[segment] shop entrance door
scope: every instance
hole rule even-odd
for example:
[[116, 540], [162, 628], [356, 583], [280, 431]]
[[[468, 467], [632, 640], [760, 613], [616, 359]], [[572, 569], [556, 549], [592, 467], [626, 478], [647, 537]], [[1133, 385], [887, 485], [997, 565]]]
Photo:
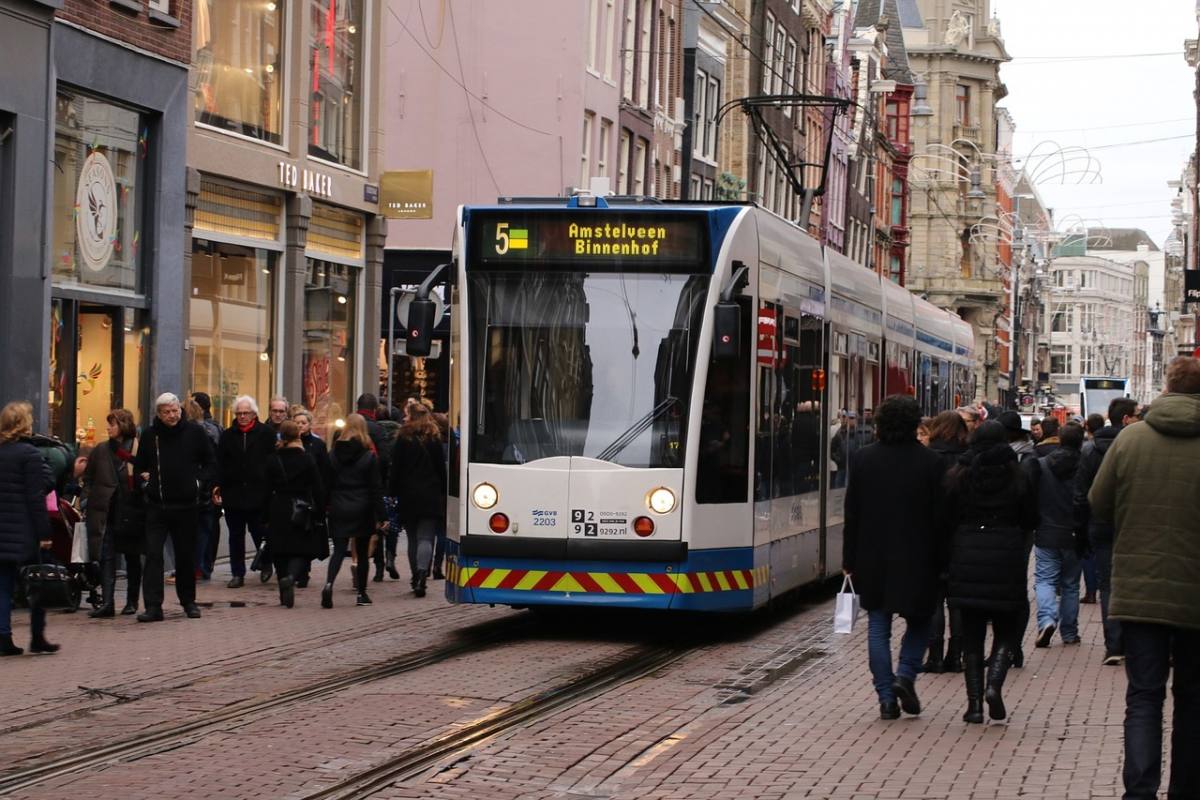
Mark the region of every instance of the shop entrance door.
[[65, 442], [93, 445], [106, 440], [106, 417], [111, 409], [127, 407], [141, 423], [143, 352], [145, 333], [137, 324], [139, 314], [135, 309], [96, 304], [56, 297], [52, 305], [51, 388], [50, 399], [51, 431]]

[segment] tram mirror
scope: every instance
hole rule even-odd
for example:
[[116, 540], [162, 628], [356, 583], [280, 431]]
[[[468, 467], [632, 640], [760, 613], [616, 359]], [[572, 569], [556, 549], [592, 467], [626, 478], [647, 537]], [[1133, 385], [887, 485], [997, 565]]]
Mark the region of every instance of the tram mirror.
[[430, 299], [415, 299], [410, 303], [406, 328], [407, 334], [406, 351], [409, 356], [425, 357], [430, 355], [432, 347], [432, 336], [436, 318], [436, 304]]
[[739, 338], [741, 309], [737, 303], [729, 302], [720, 302], [714, 308], [714, 325], [713, 356], [719, 360], [733, 359], [738, 356], [740, 347]]

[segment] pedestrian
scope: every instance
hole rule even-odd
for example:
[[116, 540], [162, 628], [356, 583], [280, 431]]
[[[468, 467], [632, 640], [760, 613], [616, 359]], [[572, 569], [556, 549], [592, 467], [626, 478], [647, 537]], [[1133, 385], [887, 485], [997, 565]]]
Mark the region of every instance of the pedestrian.
[[[431, 574], [431, 578], [435, 580], [443, 580], [445, 576], [442, 568], [444, 562], [447, 543], [446, 518], [444, 514], [437, 518], [437, 529], [435, 535], [435, 543]], [[451, 485], [449, 480], [450, 449], [452, 433], [449, 423], [449, 419], [447, 413], [435, 412], [433, 417], [438, 426], [442, 445], [443, 463], [447, 465], [447, 486]]]
[[1091, 448], [1083, 450], [1074, 488], [1074, 504], [1076, 535], [1095, 564], [1104, 640], [1103, 664], [1107, 666], [1120, 666], [1124, 660], [1124, 648], [1120, 623], [1109, 616], [1114, 530], [1111, 523], [1093, 518], [1088, 497], [1095, 478], [1106, 455], [1120, 433], [1136, 421], [1137, 403], [1132, 398], [1121, 397], [1112, 399], [1108, 408], [1109, 425], [1096, 432]]
[[203, 496], [208, 493], [215, 467], [215, 457], [208, 439], [200, 425], [182, 419], [182, 409], [178, 396], [164, 392], [155, 400], [156, 418], [142, 434], [134, 462], [136, 472], [143, 483], [146, 513], [143, 582], [144, 611], [136, 617], [139, 622], [163, 621], [163, 551], [168, 538], [173, 542], [176, 562], [175, 588], [178, 599], [187, 617], [194, 619], [202, 616], [196, 600], [194, 559], [199, 510]]
[[84, 486], [86, 506], [85, 518], [90, 537], [94, 529], [100, 537], [97, 559], [100, 565], [102, 596], [101, 605], [89, 613], [90, 618], [110, 618], [115, 616], [116, 563], [118, 556], [124, 556], [126, 564], [126, 602], [121, 613], [127, 615], [136, 614], [141, 581], [141, 540], [144, 534], [144, 511], [137, 493], [132, 465], [137, 443], [137, 429], [131, 412], [125, 409], [113, 409], [106, 417], [108, 439], [93, 450]]
[[[1001, 413], [996, 420], [1005, 428], [1010, 447], [1017, 456], [1019, 464], [1037, 458], [1035, 435], [1023, 428], [1020, 416], [1017, 412], [1009, 410]], [[1025, 631], [1028, 627], [1030, 616], [1030, 606], [1028, 596], [1025, 602], [1021, 625], [1021, 634], [1015, 637], [1012, 654], [1013, 666], [1021, 669], [1024, 664], [1024, 657], [1021, 642]], [[1035, 419], [1031, 424], [1031, 430], [1036, 428], [1040, 437], [1042, 429], [1040, 420]], [[1032, 537], [1027, 541], [1026, 558], [1027, 565], [1032, 547]], [[1030, 499], [1033, 506], [1032, 512], [1036, 515], [1036, 499]], [[1036, 484], [1032, 487], [1036, 491]]]
[[326, 583], [322, 590], [322, 608], [332, 608], [333, 587], [349, 543], [355, 559], [353, 581], [357, 594], [356, 605], [368, 605], [372, 602], [367, 593], [367, 579], [369, 564], [369, 548], [372, 535], [386, 522], [380, 462], [368, 432], [365, 418], [358, 414], [351, 414], [333, 446], [331, 457], [333, 478], [328, 504], [328, 526], [333, 542]]
[[390, 460], [390, 444], [388, 436], [384, 429], [377, 420], [380, 410], [380, 405], [377, 397], [370, 393], [363, 393], [357, 399], [357, 413], [364, 418], [371, 441], [374, 445], [379, 458], [382, 477], [386, 485], [388, 477], [388, 471]]
[[[313, 430], [313, 418], [311, 412], [301, 407], [297, 410], [293, 408], [293, 421], [297, 423], [304, 449], [313, 459], [317, 467], [323, 489], [325, 493], [315, 511], [315, 528], [320, 537], [325, 537], [325, 544], [320, 548], [323, 554], [327, 548], [328, 529], [325, 517], [325, 511], [327, 503], [327, 494], [332, 484], [332, 467], [326, 443]], [[306, 588], [310, 580], [312, 559], [308, 559], [301, 574], [296, 577], [295, 584], [297, 588]]]
[[1200, 798], [1200, 616], [1200, 395], [1200, 359], [1179, 355], [1168, 364], [1164, 393], [1152, 403], [1143, 424], [1127, 425], [1105, 454], [1088, 496], [1094, 519], [1114, 523], [1111, 616], [1121, 622], [1127, 680], [1123, 779], [1126, 799], [1157, 798], [1161, 780], [1163, 707], [1169, 673], [1174, 670], [1172, 689], [1174, 705], [1168, 798]]
[[924, 446], [928, 446], [930, 442], [930, 425], [932, 418], [926, 417], [922, 417], [917, 429], [916, 435], [919, 443]]
[[[961, 613], [952, 609], [949, 615], [950, 631], [948, 646], [945, 639], [946, 617], [946, 577], [944, 573], [938, 576], [939, 595], [935, 612], [931, 621], [931, 630], [927, 657], [922, 671], [931, 673], [950, 672], [962, 672], [962, 644]], [[940, 457], [945, 471], [951, 470], [966, 451], [969, 437], [968, 425], [960, 409], [956, 411], [944, 411], [935, 417], [930, 427], [930, 449]]]
[[234, 401], [234, 422], [222, 433], [217, 450], [218, 477], [213, 499], [224, 509], [228, 529], [231, 578], [227, 588], [239, 588], [244, 585], [246, 544], [245, 536], [248, 529], [256, 551], [261, 581], [265, 583], [271, 578], [272, 564], [263, 551], [266, 540], [265, 531], [268, 489], [265, 472], [267, 459], [274, 456], [277, 434], [271, 427], [258, 419], [259, 410], [253, 397], [241, 396]]
[[[1058, 430], [1051, 431], [1058, 445], [1049, 455], [1027, 462], [1030, 477], [1036, 484], [1039, 518], [1035, 534], [1035, 594], [1037, 605], [1037, 635], [1035, 646], [1042, 649], [1049, 646], [1057, 629], [1065, 645], [1080, 644], [1078, 623], [1081, 552], [1087, 544], [1076, 539], [1073, 506], [1075, 478], [1081, 458], [1081, 449], [1084, 439], [1084, 429], [1076, 423], [1069, 423]], [[1047, 430], [1046, 420], [1042, 430]]]
[[833, 477], [833, 488], [844, 488], [848, 485], [850, 467], [854, 453], [871, 443], [871, 433], [858, 426], [856, 411], [847, 411], [843, 413], [841, 424], [831, 439], [831, 457], [835, 465], [836, 471]]
[[1053, 417], [1047, 417], [1042, 420], [1040, 425], [1042, 436], [1034, 448], [1037, 457], [1041, 458], [1049, 455], [1060, 447], [1059, 437], [1060, 425], [1057, 419]]
[[[921, 416], [917, 400], [907, 396], [891, 396], [881, 404], [874, 418], [878, 441], [859, 450], [853, 458], [845, 500], [843, 572], [852, 577], [863, 607], [868, 613], [868, 659], [883, 719], [897, 719], [901, 709], [908, 714], [919, 714], [922, 708], [914, 686], [929, 636], [931, 619], [937, 602], [941, 548], [938, 522], [934, 517], [941, 505], [941, 488], [944, 472], [942, 458], [917, 442], [916, 432]], [[907, 627], [901, 641], [898, 666], [893, 669], [891, 639], [893, 616], [903, 616]]]
[[982, 415], [979, 408], [971, 406], [961, 406], [956, 409], [956, 413], [958, 413], [967, 427], [968, 436], [973, 433], [982, 421]]
[[318, 556], [323, 548], [317, 540], [316, 511], [325, 497], [316, 460], [304, 449], [299, 426], [294, 420], [284, 420], [279, 429], [280, 440], [277, 452], [267, 460], [265, 477], [268, 489], [268, 533], [269, 549], [278, 581], [281, 606], [294, 607], [296, 579], [306, 571], [312, 559]]
[[[1044, 433], [1041, 419], [1035, 418], [1030, 422], [1029, 437], [1035, 446], [1043, 440]], [[1001, 420], [1002, 424], [1005, 421]], [[1017, 412], [1011, 412], [1015, 414]]]
[[[1002, 689], [1023, 629], [1021, 624], [1027, 612], [1026, 575], [1029, 539], [1037, 521], [1037, 510], [1027, 478], [1018, 466], [1017, 455], [1009, 443], [1009, 434], [1000, 422], [986, 421], [973, 434], [970, 448], [947, 478], [947, 506], [953, 526], [950, 551], [948, 604], [962, 613], [964, 675], [968, 705], [962, 719], [969, 723], [983, 723], [982, 704], [986, 698], [990, 717], [997, 721], [1006, 717]], [[992, 627], [993, 639], [984, 691], [984, 644], [989, 620]]]
[[[41, 548], [49, 547], [50, 527], [45, 498], [55, 485], [51, 469], [37, 448], [31, 444], [33, 418], [31, 404], [23, 402], [9, 402], [0, 413], [0, 656], [20, 655], [25, 651], [13, 643], [11, 612], [20, 567], [33, 561]], [[31, 637], [30, 652], [35, 653], [55, 653], [61, 648], [45, 639], [46, 610], [31, 602]]]
[[266, 423], [271, 430], [278, 438], [278, 434], [281, 424], [289, 418], [290, 403], [286, 397], [282, 396], [272, 397], [268, 405], [268, 418]]
[[[210, 501], [202, 508], [198, 531], [198, 550], [196, 560], [200, 576], [205, 580], [210, 580], [215, 567], [216, 556], [219, 549], [221, 508]], [[194, 392], [191, 397], [201, 409], [203, 415], [202, 424], [215, 453], [222, 430], [220, 426], [213, 418], [211, 413], [212, 399], [206, 392]]]
[[[399, 518], [398, 505], [393, 497], [385, 496], [385, 507], [387, 511], [387, 525], [382, 534], [382, 546], [375, 548], [372, 556], [375, 569], [373, 582], [382, 582], [385, 569], [390, 578], [397, 581], [400, 576], [395, 563], [399, 535], [402, 525]], [[377, 410], [375, 421], [383, 434], [381, 451], [389, 454], [404, 420], [399, 409], [382, 406]], [[370, 421], [368, 418], [368, 430], [370, 431]], [[377, 450], [381, 444], [376, 443]]]
[[438, 528], [445, 518], [447, 491], [446, 466], [440, 428], [427, 406], [415, 404], [407, 408], [408, 418], [398, 434], [393, 450], [389, 494], [397, 499], [406, 534], [412, 589], [415, 597], [425, 596]]
[[1096, 413], [1090, 413], [1086, 419], [1084, 425], [1087, 441], [1093, 440], [1097, 432], [1105, 426], [1105, 418], [1102, 414]]

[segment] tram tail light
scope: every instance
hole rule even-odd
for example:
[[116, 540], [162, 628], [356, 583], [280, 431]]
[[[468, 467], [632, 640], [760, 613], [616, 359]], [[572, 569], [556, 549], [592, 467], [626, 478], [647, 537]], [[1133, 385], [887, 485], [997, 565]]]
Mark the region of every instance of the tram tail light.
[[635, 534], [641, 537], [646, 537], [650, 536], [654, 533], [655, 527], [653, 520], [649, 517], [645, 516], [640, 516], [634, 519], [633, 527]]
[[489, 519], [489, 528], [495, 533], [503, 533], [507, 531], [509, 527], [509, 519], [506, 514], [498, 512], [491, 515]]

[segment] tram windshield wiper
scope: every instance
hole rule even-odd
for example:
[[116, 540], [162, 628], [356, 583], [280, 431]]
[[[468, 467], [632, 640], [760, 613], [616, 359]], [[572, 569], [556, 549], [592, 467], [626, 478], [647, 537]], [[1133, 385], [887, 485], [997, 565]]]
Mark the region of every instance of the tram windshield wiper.
[[671, 407], [678, 402], [678, 398], [672, 395], [668, 395], [646, 414], [636, 421], [609, 445], [597, 454], [594, 458], [605, 461], [612, 461], [630, 444], [653, 425], [656, 420]]

